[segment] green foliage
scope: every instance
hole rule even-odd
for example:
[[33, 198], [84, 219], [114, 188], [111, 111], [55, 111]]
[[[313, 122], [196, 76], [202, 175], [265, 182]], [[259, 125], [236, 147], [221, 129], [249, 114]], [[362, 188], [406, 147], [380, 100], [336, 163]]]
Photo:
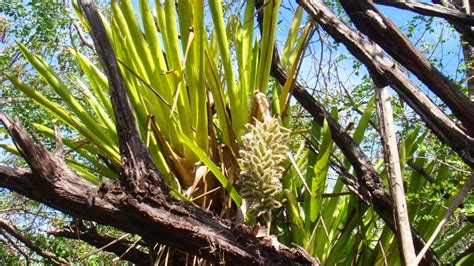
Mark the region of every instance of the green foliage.
[[21, 263], [19, 260], [18, 256], [9, 250], [8, 251], [7, 245], [2, 245], [4, 246], [0, 246], [0, 263], [4, 264], [5, 265], [21, 265]]
[[[347, 172], [352, 172], [350, 163], [335, 146], [327, 121], [320, 125], [309, 119], [299, 106], [288, 99], [292, 83], [300, 75], [310, 76], [312, 70], [304, 59], [309, 56], [319, 63], [317, 81], [307, 81], [308, 87], [316, 87], [316, 98], [327, 106], [335, 120], [348, 125], [347, 131], [371, 158], [380, 176], [386, 181], [378, 132], [370, 124], [376, 122], [371, 80], [362, 65], [320, 32], [321, 48], [308, 49], [315, 26], [309, 23], [303, 27], [304, 13], [300, 7], [295, 10], [290, 26], [283, 31], [284, 23], [278, 24], [285, 2], [271, 0], [263, 8], [263, 27], [261, 35], [256, 29], [254, 0], [241, 7], [217, 0], [210, 1], [207, 7], [203, 1], [157, 1], [154, 9], [147, 0], [139, 0], [136, 11], [131, 1], [111, 1], [106, 29], [117, 56], [141, 135], [172, 193], [180, 199], [192, 201], [208, 209], [212, 197], [221, 199], [216, 213], [235, 213], [244, 198], [252, 217], [272, 221], [270, 230], [286, 245], [299, 245], [324, 265], [381, 264], [400, 264], [395, 236], [371, 208], [350, 194], [334, 164], [343, 165]], [[7, 85], [2, 90], [2, 97], [27, 97], [24, 101], [0, 107], [5, 111], [27, 122], [49, 145], [54, 142], [53, 124], [59, 125], [67, 151], [66, 162], [80, 175], [96, 185], [105, 179], [118, 179], [121, 162], [107, 79], [90, 50], [81, 49], [75, 31], [68, 31], [73, 21], [69, 16], [68, 5], [42, 0], [34, 2], [10, 1], [0, 11], [6, 15], [8, 35], [14, 36], [0, 56], [0, 65], [5, 74], [0, 77]], [[425, 238], [429, 237], [440, 220], [453, 197], [466, 176], [466, 169], [458, 157], [427, 132], [422, 132], [418, 117], [393, 96], [394, 111], [400, 141], [399, 148], [411, 221], [416, 230]], [[474, 197], [470, 194], [433, 247], [447, 263], [464, 250], [473, 226], [467, 219], [473, 215]], [[73, 261], [94, 249], [75, 242], [27, 232], [37, 244]], [[273, 44], [285, 36], [281, 62], [290, 75], [287, 84], [277, 84], [269, 75]], [[436, 56], [435, 50], [450, 39], [441, 34], [436, 41], [420, 41], [418, 47], [439, 67], [447, 66], [446, 61]], [[428, 35], [438, 33], [430, 21], [416, 16], [405, 30], [411, 39], [419, 37], [421, 26]], [[271, 110], [275, 117], [268, 121], [256, 106], [254, 92], [263, 92], [271, 102]], [[18, 263], [7, 249], [0, 247], [0, 263]], [[91, 264], [99, 264], [112, 258], [108, 254], [89, 257]], [[335, 68], [349, 68], [352, 72], [343, 78], [344, 73], [332, 73]], [[326, 1], [343, 17], [343, 11], [336, 1]], [[9, 142], [1, 146], [14, 154], [21, 154]], [[86, 32], [89, 27], [82, 16], [77, 14]], [[233, 8], [240, 9], [237, 14], [228, 15]], [[473, 258], [465, 256], [459, 263]], [[8, 196], [4, 201], [16, 202]], [[19, 51], [13, 44], [17, 40]]]

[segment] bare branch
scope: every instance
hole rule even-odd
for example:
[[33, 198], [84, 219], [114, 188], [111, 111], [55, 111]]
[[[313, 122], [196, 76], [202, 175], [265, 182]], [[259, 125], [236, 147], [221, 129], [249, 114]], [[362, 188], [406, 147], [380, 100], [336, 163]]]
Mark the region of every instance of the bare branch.
[[393, 119], [392, 109], [387, 87], [379, 87], [376, 83], [375, 88], [377, 106], [377, 110], [383, 147], [386, 167], [390, 188], [392, 203], [394, 207], [394, 214], [397, 225], [397, 235], [399, 240], [400, 252], [405, 265], [411, 266], [415, 266], [416, 256], [411, 233], [407, 207], [403, 185], [403, 179], [401, 170], [395, 130]]
[[[470, 45], [474, 45], [474, 31], [472, 27], [463, 23], [456, 21], [448, 19], [448, 20], [453, 26], [461, 35], [464, 41], [468, 42]], [[458, 8], [453, 5], [449, 5], [447, 1], [443, 0], [432, 0], [432, 2], [445, 6], [452, 9], [453, 8]]]
[[[93, 51], [94, 49], [93, 44], [85, 37], [83, 32], [78, 24], [74, 22], [72, 24], [76, 30], [80, 39], [82, 44], [83, 44], [87, 47]], [[71, 18], [73, 17], [71, 16], [70, 16]]]
[[117, 238], [101, 234], [100, 234], [93, 228], [87, 228], [81, 221], [80, 223], [55, 231], [49, 231], [48, 234], [50, 235], [83, 241], [101, 250], [113, 253], [117, 256], [138, 265], [146, 265], [149, 261], [149, 255], [137, 248], [135, 248], [131, 242], [125, 239], [117, 240]]
[[300, 0], [299, 2], [312, 17], [337, 41], [342, 42], [353, 55], [367, 66], [372, 75], [378, 78], [381, 83], [386, 83], [391, 85], [402, 98], [423, 120], [436, 136], [443, 142], [450, 146], [469, 166], [474, 167], [474, 138], [466, 134], [466, 132], [455, 123], [442, 111], [401, 72], [393, 61], [384, 56], [383, 50], [376, 44], [368, 41], [362, 37], [360, 33], [350, 28], [324, 4], [319, 0]]
[[52, 253], [48, 251], [43, 250], [43, 249], [24, 236], [19, 232], [17, 228], [12, 225], [11, 225], [5, 220], [0, 218], [0, 228], [1, 228], [7, 232], [12, 236], [25, 245], [25, 246], [34, 251], [39, 255], [47, 259], [53, 263], [57, 265], [64, 264], [70, 264], [69, 262], [64, 259], [59, 257]]
[[381, 48], [415, 75], [448, 106], [470, 134], [474, 137], [474, 115], [474, 103], [470, 102], [469, 98], [457, 86], [434, 67], [391, 20], [380, 12], [370, 0], [341, 0], [342, 5], [351, 19], [358, 29], [369, 37], [373, 41], [378, 44]]
[[411, 1], [384, 0], [373, 0], [373, 2], [379, 4], [394, 7], [411, 11], [422, 15], [433, 16], [451, 20], [469, 25], [474, 26], [474, 16], [469, 15], [458, 10], [442, 6], [443, 5], [426, 3]]
[[16, 255], [14, 250], [7, 247], [11, 246], [26, 259], [27, 265], [30, 265], [31, 262], [30, 261], [31, 259], [28, 253], [23, 247], [19, 246], [19, 243], [15, 241], [8, 235], [2, 230], [0, 230], [0, 235], [6, 240], [0, 239], [0, 243], [3, 243], [4, 245], [12, 255]]

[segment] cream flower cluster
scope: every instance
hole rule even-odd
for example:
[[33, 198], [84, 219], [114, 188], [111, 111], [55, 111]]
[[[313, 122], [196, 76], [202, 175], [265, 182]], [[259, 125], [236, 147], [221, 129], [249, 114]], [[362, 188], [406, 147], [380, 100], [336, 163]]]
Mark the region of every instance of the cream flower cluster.
[[281, 205], [277, 198], [282, 189], [281, 180], [284, 169], [282, 165], [286, 158], [289, 151], [288, 145], [289, 141], [289, 130], [281, 126], [278, 118], [271, 118], [264, 122], [257, 121], [255, 125], [249, 124], [246, 125], [248, 133], [243, 136], [243, 149], [240, 150], [240, 156], [239, 163], [241, 167], [240, 178], [240, 194], [247, 202], [248, 212], [255, 217], [263, 216], [268, 217], [273, 209], [277, 208]]

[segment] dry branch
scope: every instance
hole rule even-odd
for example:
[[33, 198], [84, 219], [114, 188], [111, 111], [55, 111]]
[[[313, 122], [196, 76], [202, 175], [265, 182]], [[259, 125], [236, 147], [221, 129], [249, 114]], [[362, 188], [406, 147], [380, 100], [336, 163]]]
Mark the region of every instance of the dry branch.
[[446, 7], [438, 4], [434, 4], [411, 1], [387, 0], [375, 0], [372, 2], [379, 4], [394, 7], [411, 11], [422, 15], [439, 17], [442, 18], [447, 19], [468, 25], [474, 26], [474, 16], [461, 12], [458, 10]]
[[27, 251], [16, 242], [7, 234], [1, 230], [0, 231], [0, 235], [5, 239], [0, 239], [0, 243], [3, 244], [8, 253], [9, 253], [13, 256], [17, 256], [17, 252], [22, 255], [25, 259], [28, 266], [31, 262], [31, 260], [30, 256]]
[[315, 260], [299, 248], [288, 248], [281, 245], [278, 250], [272, 245], [271, 239], [265, 238], [258, 239], [252, 233], [250, 229], [219, 218], [208, 212], [197, 208], [190, 204], [171, 200], [163, 201], [158, 201], [148, 198], [146, 203], [138, 200], [118, 186], [98, 194], [97, 188], [69, 169], [65, 162], [53, 157], [40, 143], [34, 143], [21, 126], [1, 114], [0, 119], [24, 154], [33, 172], [23, 169], [0, 166], [0, 187], [7, 188], [25, 196], [43, 203], [64, 213], [69, 214], [79, 219], [95, 221], [101, 224], [115, 227], [125, 232], [140, 235], [144, 240], [168, 245], [212, 261], [234, 264], [256, 265], [261, 263], [270, 264], [283, 264], [288, 265], [293, 263], [310, 264], [316, 264]]
[[[467, 42], [471, 45], [474, 45], [474, 31], [472, 27], [463, 23], [461, 23], [458, 21], [450, 19], [448, 19], [448, 23], [449, 21], [451, 25], [452, 24], [456, 31], [458, 31], [461, 35], [463, 40]], [[432, 0], [433, 3], [445, 6], [449, 8], [458, 8], [453, 5], [451, 5], [449, 1], [441, 0]]]
[[390, 193], [394, 210], [394, 214], [397, 225], [397, 234], [400, 253], [405, 265], [411, 266], [416, 265], [416, 257], [410, 227], [410, 223], [403, 184], [403, 179], [400, 164], [396, 134], [393, 118], [392, 109], [387, 87], [380, 87], [375, 85], [378, 118], [381, 131], [380, 131], [383, 147], [384, 158], [389, 181]]
[[397, 61], [414, 74], [449, 107], [470, 134], [474, 136], [474, 104], [455, 84], [434, 67], [422, 53], [413, 45], [405, 34], [387, 17], [380, 12], [370, 0], [341, 0], [342, 5], [352, 21], [360, 31], [366, 35]]
[[52, 263], [56, 265], [62, 265], [66, 264], [69, 265], [70, 263], [66, 260], [48, 251], [42, 249], [42, 248], [35, 244], [29, 239], [20, 233], [16, 227], [12, 225], [11, 225], [5, 220], [0, 218], [0, 229], [2, 229], [9, 233], [9, 234], [22, 243], [27, 247], [46, 259]]
[[[49, 231], [48, 234], [57, 237], [62, 237], [70, 239], [80, 240], [85, 242], [92, 246], [105, 251], [113, 253], [117, 256], [138, 265], [142, 265], [149, 264], [149, 255], [137, 248], [134, 248], [130, 242], [122, 240], [116, 242], [116, 238], [100, 234], [96, 231], [92, 229], [84, 228], [80, 228], [76, 226], [72, 227], [66, 228], [56, 231]], [[114, 243], [110, 245], [110, 243]]]
[[[373, 207], [378, 214], [395, 233], [396, 231], [396, 226], [392, 211], [393, 207], [380, 179], [380, 178], [367, 157], [359, 147], [346, 132], [342, 126], [336, 121], [332, 117], [324, 108], [322, 104], [318, 102], [305, 90], [301, 84], [296, 81], [294, 87], [292, 94], [295, 98], [311, 115], [321, 126], [326, 119], [333, 139], [354, 168], [357, 178], [355, 179], [350, 175], [343, 176], [346, 184], [351, 191], [367, 204]], [[287, 77], [286, 72], [281, 65], [278, 53], [275, 48], [272, 61], [271, 74], [280, 84], [285, 84]], [[425, 255], [423, 262], [435, 265], [441, 265], [432, 248]], [[416, 250], [420, 251], [425, 245], [423, 238], [412, 229], [413, 240]]]
[[87, 19], [90, 26], [90, 33], [93, 39], [95, 48], [107, 75], [108, 81], [110, 88], [111, 101], [116, 120], [117, 132], [119, 139], [119, 145], [123, 163], [121, 179], [121, 184], [129, 193], [141, 195], [151, 193], [151, 196], [162, 195], [166, 191], [163, 181], [154, 164], [150, 154], [144, 142], [141, 140], [138, 128], [127, 93], [122, 75], [114, 52], [96, 5], [92, 0], [79, 0], [81, 8]]
[[372, 75], [376, 77], [381, 84], [389, 84], [401, 97], [422, 119], [437, 137], [459, 154], [465, 163], [474, 168], [474, 138], [470, 136], [438, 107], [422, 92], [414, 85], [402, 71], [397, 68], [396, 63], [384, 56], [384, 52], [378, 45], [363, 38], [359, 32], [350, 28], [324, 4], [319, 0], [300, 0], [299, 2], [312, 17], [327, 32], [337, 41], [342, 42], [350, 52], [368, 68]]

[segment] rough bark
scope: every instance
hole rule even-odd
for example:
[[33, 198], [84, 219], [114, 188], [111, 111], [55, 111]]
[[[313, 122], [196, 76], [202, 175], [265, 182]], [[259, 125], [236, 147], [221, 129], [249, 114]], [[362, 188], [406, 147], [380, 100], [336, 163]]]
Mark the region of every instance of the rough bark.
[[467, 43], [461, 43], [465, 62], [467, 63], [467, 68], [466, 72], [467, 84], [469, 96], [470, 101], [474, 103], [474, 46], [470, 45]]
[[150, 193], [156, 195], [162, 195], [166, 192], [163, 181], [154, 164], [150, 154], [140, 135], [127, 93], [121, 72], [112, 46], [110, 42], [101, 17], [95, 4], [92, 0], [81, 0], [79, 2], [82, 10], [87, 19], [90, 26], [90, 33], [93, 39], [95, 48], [98, 54], [107, 75], [108, 82], [110, 89], [110, 95], [113, 109], [116, 120], [117, 132], [119, 139], [119, 145], [122, 158], [122, 167], [121, 184], [131, 193], [137, 195], [142, 195]]
[[378, 45], [363, 38], [359, 32], [350, 28], [324, 4], [319, 0], [300, 0], [299, 2], [303, 7], [319, 24], [326, 31], [336, 40], [344, 44], [348, 50], [368, 68], [372, 75], [376, 77], [381, 84], [387, 84], [391, 86], [411, 108], [415, 111], [438, 138], [458, 153], [465, 163], [474, 168], [474, 138], [468, 135], [464, 130], [455, 123], [422, 92], [397, 68], [396, 63], [384, 56], [384, 52]]
[[[396, 226], [393, 214], [393, 207], [380, 179], [380, 178], [367, 157], [356, 143], [352, 139], [338, 122], [334, 120], [321, 104], [314, 99], [304, 88], [301, 84], [296, 81], [292, 93], [293, 97], [302, 105], [321, 126], [326, 119], [333, 139], [354, 168], [356, 175], [356, 179], [349, 175], [343, 175], [344, 181], [350, 190], [364, 202], [372, 207], [391, 229], [394, 232], [396, 232]], [[281, 65], [277, 50], [274, 48], [273, 60], [271, 70], [271, 75], [281, 84], [285, 84], [288, 75]], [[432, 265], [441, 265], [433, 250], [431, 250], [425, 254], [422, 262]], [[415, 248], [418, 252], [424, 247], [425, 243], [422, 237], [412, 228], [412, 234]]]
[[272, 264], [316, 264], [315, 260], [299, 248], [274, 247], [270, 238], [257, 238], [252, 234], [250, 229], [215, 216], [211, 213], [200, 209], [190, 204], [176, 201], [148, 198], [139, 201], [133, 196], [127, 193], [117, 184], [105, 191], [97, 192], [97, 187], [86, 181], [69, 169], [65, 162], [51, 155], [41, 144], [33, 142], [21, 127], [4, 116], [0, 119], [5, 125], [31, 167], [32, 171], [24, 169], [0, 166], [0, 187], [4, 187], [45, 204], [60, 211], [81, 219], [96, 221], [101, 224], [113, 226], [123, 231], [142, 236], [144, 240], [168, 245], [212, 261], [243, 265]]
[[474, 137], [474, 115], [474, 105], [464, 93], [456, 85], [433, 66], [390, 19], [381, 13], [370, 0], [341, 0], [342, 5], [349, 16], [358, 29], [365, 34], [398, 62], [414, 74], [449, 107], [470, 134]]
[[[463, 38], [462, 38], [460, 43], [463, 51], [464, 60], [467, 65], [466, 74], [466, 81], [468, 89], [468, 96], [470, 101], [474, 104], [474, 44], [472, 44], [467, 41]], [[472, 5], [470, 2], [466, 2], [467, 6], [464, 7], [464, 11], [470, 15], [472, 15]]]

